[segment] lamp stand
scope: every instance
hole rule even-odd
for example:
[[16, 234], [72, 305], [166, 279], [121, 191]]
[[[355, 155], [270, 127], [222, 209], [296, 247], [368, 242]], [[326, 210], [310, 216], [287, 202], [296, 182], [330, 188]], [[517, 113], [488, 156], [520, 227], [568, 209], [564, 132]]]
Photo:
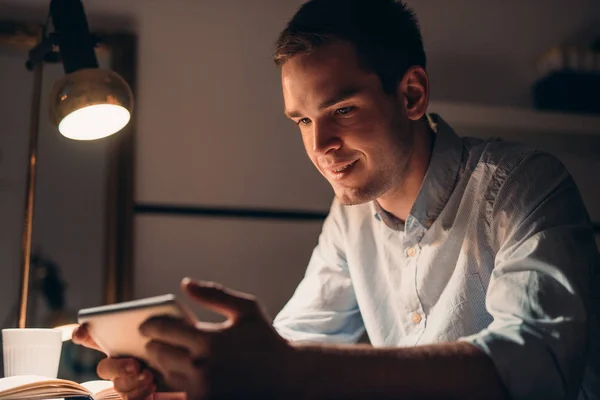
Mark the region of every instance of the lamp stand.
[[31, 257], [31, 246], [33, 217], [35, 194], [35, 185], [38, 141], [42, 84], [43, 72], [43, 61], [38, 61], [34, 67], [34, 77], [33, 94], [31, 107], [29, 141], [29, 161], [27, 169], [27, 177], [24, 216], [24, 225], [22, 237], [21, 272], [20, 297], [19, 303], [18, 328], [22, 329], [26, 327], [27, 306], [28, 299]]

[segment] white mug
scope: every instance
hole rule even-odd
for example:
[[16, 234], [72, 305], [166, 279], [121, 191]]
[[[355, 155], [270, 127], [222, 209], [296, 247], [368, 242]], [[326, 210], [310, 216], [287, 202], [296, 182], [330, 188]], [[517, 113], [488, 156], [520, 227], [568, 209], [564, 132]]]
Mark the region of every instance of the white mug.
[[2, 337], [4, 368], [5, 376], [26, 375], [36, 375], [51, 378], [57, 378], [62, 346], [62, 331], [55, 329], [46, 329], [26, 328], [24, 329], [2, 329]]

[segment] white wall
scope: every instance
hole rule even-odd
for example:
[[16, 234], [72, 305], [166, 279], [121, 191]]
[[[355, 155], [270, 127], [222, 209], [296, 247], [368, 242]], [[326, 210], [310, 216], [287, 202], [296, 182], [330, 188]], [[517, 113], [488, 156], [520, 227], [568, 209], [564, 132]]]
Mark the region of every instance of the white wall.
[[[278, 72], [271, 62], [272, 43], [301, 0], [83, 0], [93, 26], [116, 17], [139, 35], [139, 62], [137, 104], [138, 130], [136, 161], [136, 201], [202, 205], [290, 208], [326, 211], [332, 196], [327, 185], [305, 158], [296, 129], [283, 118]], [[533, 65], [534, 58], [553, 44], [578, 36], [584, 30], [600, 21], [600, 2], [593, 0], [539, 0], [494, 2], [477, 0], [410, 0], [420, 19], [429, 60], [433, 98], [522, 106], [529, 105], [529, 88], [535, 76]], [[176, 282], [184, 275], [217, 280], [240, 289], [256, 292], [273, 315], [289, 296], [305, 267], [319, 230], [319, 224], [154, 216], [143, 216], [136, 219], [136, 295], [143, 296], [176, 290]], [[43, 0], [0, 0], [0, 8], [41, 19], [47, 2]]]

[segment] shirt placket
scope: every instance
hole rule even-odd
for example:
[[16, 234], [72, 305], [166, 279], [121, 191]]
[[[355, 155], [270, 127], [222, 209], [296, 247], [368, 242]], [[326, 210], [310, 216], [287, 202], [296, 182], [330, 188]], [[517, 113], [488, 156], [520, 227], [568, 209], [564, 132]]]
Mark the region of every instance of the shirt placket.
[[423, 236], [423, 229], [414, 217], [408, 216], [405, 227], [405, 239], [403, 252], [405, 260], [405, 265], [403, 277], [403, 292], [407, 294], [406, 298], [405, 313], [403, 319], [407, 336], [407, 341], [414, 346], [424, 331], [427, 318], [418, 294], [418, 289], [417, 274], [419, 257], [421, 253], [421, 247], [418, 240]]

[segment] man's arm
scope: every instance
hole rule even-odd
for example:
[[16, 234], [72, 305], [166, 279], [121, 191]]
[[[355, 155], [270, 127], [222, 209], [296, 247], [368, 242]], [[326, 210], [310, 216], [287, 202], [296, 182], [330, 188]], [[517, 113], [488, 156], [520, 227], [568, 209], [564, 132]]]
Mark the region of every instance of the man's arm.
[[590, 306], [590, 283], [594, 269], [598, 267], [598, 256], [589, 219], [575, 183], [564, 167], [556, 158], [541, 152], [532, 152], [510, 171], [497, 170], [501, 186], [485, 197], [494, 199], [488, 215], [492, 241], [497, 250], [494, 266], [486, 293], [486, 309], [495, 318], [488, 328], [479, 333], [463, 339], [478, 347], [491, 358], [510, 397], [517, 400], [534, 398], [553, 399], [573, 399], [578, 397], [586, 361], [586, 350], [589, 337], [590, 321], [594, 316]]
[[282, 337], [295, 342], [310, 342], [346, 344], [355, 343], [364, 331], [364, 326], [357, 302], [345, 255], [344, 232], [345, 219], [342, 205], [334, 199], [330, 212], [323, 225], [318, 244], [313, 252], [304, 277], [290, 300], [275, 318], [273, 325]]
[[403, 348], [373, 348], [369, 346], [340, 346], [304, 344], [292, 344], [295, 350], [295, 359], [300, 361], [302, 368], [300, 379], [295, 383], [302, 398], [311, 399], [495, 399], [505, 399], [503, 387], [491, 359], [476, 347], [466, 342], [449, 343]]

